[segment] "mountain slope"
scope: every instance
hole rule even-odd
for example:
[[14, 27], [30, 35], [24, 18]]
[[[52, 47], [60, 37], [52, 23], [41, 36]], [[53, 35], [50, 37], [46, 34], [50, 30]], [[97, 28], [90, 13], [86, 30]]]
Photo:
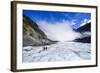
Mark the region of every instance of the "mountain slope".
[[90, 23], [87, 23], [83, 26], [82, 26], [74, 31], [79, 32], [83, 35], [81, 36], [83, 37], [75, 39], [74, 41], [77, 42], [87, 43], [91, 43], [91, 21]]
[[86, 23], [85, 25], [80, 27], [81, 28], [76, 29], [76, 31], [81, 32], [89, 31], [90, 33], [91, 29], [91, 23]]
[[39, 28], [37, 24], [28, 17], [24, 15], [23, 16], [23, 46], [31, 46], [44, 45], [53, 43], [53, 41], [47, 38], [47, 37], [43, 31]]

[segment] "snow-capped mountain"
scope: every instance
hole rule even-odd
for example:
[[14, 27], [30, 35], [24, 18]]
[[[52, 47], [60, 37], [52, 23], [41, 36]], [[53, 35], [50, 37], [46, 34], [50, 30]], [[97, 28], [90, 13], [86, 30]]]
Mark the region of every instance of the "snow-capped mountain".
[[76, 31], [81, 32], [91, 32], [91, 21], [90, 23], [86, 23], [86, 24], [82, 26], [77, 29], [76, 30]]

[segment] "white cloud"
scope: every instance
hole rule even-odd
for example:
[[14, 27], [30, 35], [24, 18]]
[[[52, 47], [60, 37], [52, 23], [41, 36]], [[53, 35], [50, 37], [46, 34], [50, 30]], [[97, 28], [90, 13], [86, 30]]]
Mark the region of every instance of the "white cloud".
[[51, 24], [45, 21], [39, 21], [38, 24], [41, 30], [44, 31], [48, 38], [52, 39], [53, 40], [63, 41], [67, 41], [74, 40], [76, 38], [81, 37], [81, 34], [74, 31], [73, 30], [71, 26], [70, 27], [71, 23], [68, 21], [58, 22], [54, 24]]
[[84, 19], [84, 22], [87, 22], [88, 20], [89, 19]]
[[84, 37], [91, 36], [91, 32], [85, 32], [83, 33]]
[[75, 25], [77, 20], [75, 19], [74, 18], [71, 22], [72, 27], [74, 25]]

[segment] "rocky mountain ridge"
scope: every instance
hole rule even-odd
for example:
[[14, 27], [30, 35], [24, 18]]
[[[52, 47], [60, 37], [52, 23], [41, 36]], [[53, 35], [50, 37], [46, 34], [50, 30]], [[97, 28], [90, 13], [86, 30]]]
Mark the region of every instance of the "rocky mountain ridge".
[[87, 23], [83, 26], [82, 26], [75, 30], [77, 32], [81, 33], [82, 35], [82, 37], [80, 38], [75, 39], [74, 41], [77, 42], [87, 43], [91, 43], [91, 22]]
[[27, 16], [25, 15], [23, 15], [23, 46], [35, 46], [46, 45], [51, 44], [56, 42], [57, 41], [53, 41], [48, 38], [45, 33], [41, 30], [37, 24], [38, 23], [36, 23]]

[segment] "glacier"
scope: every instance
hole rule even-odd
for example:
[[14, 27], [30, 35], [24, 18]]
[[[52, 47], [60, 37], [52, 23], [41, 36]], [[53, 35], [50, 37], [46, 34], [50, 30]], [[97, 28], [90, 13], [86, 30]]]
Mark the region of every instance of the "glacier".
[[[54, 62], [59, 61], [57, 62], [61, 61], [59, 62], [64, 61], [69, 61], [78, 60], [76, 61], [85, 60], [90, 60], [91, 58], [91, 44], [89, 43], [73, 42], [67, 42], [69, 41], [65, 42], [67, 41], [63, 42], [59, 42], [55, 44], [42, 46], [29, 46], [23, 47], [22, 52], [22, 62], [25, 63], [40, 62]], [[46, 49], [44, 48], [45, 46], [46, 48]]]

